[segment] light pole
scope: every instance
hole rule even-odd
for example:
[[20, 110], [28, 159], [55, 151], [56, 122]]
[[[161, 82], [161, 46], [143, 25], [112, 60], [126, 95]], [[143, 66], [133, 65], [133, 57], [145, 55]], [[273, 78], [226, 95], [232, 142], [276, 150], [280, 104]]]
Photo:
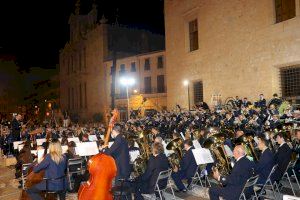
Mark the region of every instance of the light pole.
[[190, 100], [189, 87], [189, 82], [190, 81], [186, 80], [183, 82], [184, 86], [187, 86], [187, 90], [188, 100], [188, 109], [190, 112]]
[[129, 97], [129, 93], [128, 89], [130, 85], [131, 86], [134, 85], [135, 81], [135, 79], [128, 77], [123, 77], [120, 79], [120, 83], [126, 87], [127, 103], [127, 120], [129, 120], [130, 116], [129, 105], [130, 107]]

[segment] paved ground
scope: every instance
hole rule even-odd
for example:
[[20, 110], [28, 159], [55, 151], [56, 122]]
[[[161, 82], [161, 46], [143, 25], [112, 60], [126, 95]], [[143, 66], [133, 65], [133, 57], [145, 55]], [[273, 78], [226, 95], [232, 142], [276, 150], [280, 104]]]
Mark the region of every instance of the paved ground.
[[[0, 160], [0, 200], [18, 200], [20, 195], [21, 190], [17, 188], [18, 184], [14, 178], [14, 168], [12, 167], [5, 167], [4, 165], [4, 161], [1, 157]], [[205, 197], [205, 192], [202, 188], [198, 187], [194, 191], [190, 191], [187, 193], [175, 193], [176, 196], [176, 200], [207, 200], [207, 198], [202, 198]], [[68, 194], [67, 199], [68, 200], [77, 200], [77, 195], [75, 194]], [[173, 199], [171, 194], [167, 193], [165, 196], [166, 200], [170, 200]], [[283, 192], [287, 194], [291, 194], [291, 190], [287, 188], [284, 188]], [[282, 195], [277, 194], [278, 199], [282, 199]], [[300, 192], [299, 189], [297, 192], [297, 196], [300, 196]]]

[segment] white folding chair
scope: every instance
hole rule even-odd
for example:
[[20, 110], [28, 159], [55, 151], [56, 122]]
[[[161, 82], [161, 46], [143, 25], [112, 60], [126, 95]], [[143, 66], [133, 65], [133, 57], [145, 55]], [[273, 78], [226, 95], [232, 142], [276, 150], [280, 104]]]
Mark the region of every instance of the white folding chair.
[[[244, 199], [242, 200], [247, 200], [246, 195], [245, 193], [247, 189], [249, 189], [253, 188], [255, 184], [256, 184], [259, 177], [259, 175], [255, 175], [257, 176], [250, 177], [245, 184], [239, 198], [239, 200]], [[256, 194], [254, 191], [254, 196], [257, 200], [258, 199]]]
[[[162, 200], [163, 200], [163, 194], [161, 194], [167, 190], [167, 189], [171, 189], [172, 195], [174, 200], [176, 199], [172, 185], [171, 181], [170, 177], [171, 178], [172, 169], [167, 169], [169, 170], [162, 171], [160, 172], [156, 182], [154, 191], [158, 193], [159, 195], [159, 199]], [[155, 193], [153, 194], [142, 194], [143, 197], [148, 200], [156, 200], [157, 198], [155, 194]], [[160, 187], [159, 184], [160, 181], [164, 181], [162, 180], [167, 180], [167, 183], [165, 187], [163, 188]]]
[[[192, 176], [192, 180], [188, 188], [189, 190], [193, 190], [195, 186], [196, 187], [198, 185], [196, 184], [200, 182], [201, 187], [204, 187], [201, 179], [201, 175], [199, 173], [200, 168], [201, 170], [200, 165], [198, 165], [198, 166], [193, 177]], [[209, 187], [211, 186], [210, 183], [206, 174], [204, 174], [205, 182], [205, 187], [207, 186], [206, 184], [207, 182]]]
[[[281, 177], [281, 181], [285, 178], [287, 179], [292, 190], [294, 196], [296, 196], [295, 191], [293, 185], [291, 181], [291, 177], [289, 175], [288, 171], [292, 171], [295, 165], [295, 162], [291, 161], [290, 162], [285, 171], [285, 174], [284, 172], [282, 179]], [[280, 188], [279, 190], [277, 183], [276, 185], [278, 190], [280, 193]]]

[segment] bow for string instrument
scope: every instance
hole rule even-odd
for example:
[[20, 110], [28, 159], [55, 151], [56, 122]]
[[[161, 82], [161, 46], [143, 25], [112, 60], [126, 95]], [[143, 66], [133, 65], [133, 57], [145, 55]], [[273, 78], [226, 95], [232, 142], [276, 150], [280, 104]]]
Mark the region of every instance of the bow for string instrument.
[[[88, 170], [90, 174], [89, 180], [81, 185], [78, 192], [78, 200], [112, 200], [113, 198], [111, 192], [110, 193], [112, 186], [112, 182], [117, 173], [117, 168], [114, 160], [111, 156], [101, 153], [89, 158], [88, 165]], [[119, 112], [114, 108], [113, 115], [110, 120], [105, 138], [104, 145], [108, 145], [109, 140], [112, 129], [114, 125], [118, 118]]]
[[[42, 182], [44, 177], [45, 171], [46, 170], [41, 170], [40, 172], [36, 173], [33, 171], [33, 167], [38, 163], [34, 163], [28, 170], [28, 174], [27, 178], [25, 182], [25, 186], [26, 188], [30, 188], [35, 185]], [[43, 157], [47, 154], [47, 150], [48, 148], [51, 135], [51, 134], [50, 130], [49, 132], [46, 132], [46, 145], [44, 151]], [[26, 190], [23, 189], [21, 193], [20, 200], [30, 200], [30, 198], [26, 191]]]

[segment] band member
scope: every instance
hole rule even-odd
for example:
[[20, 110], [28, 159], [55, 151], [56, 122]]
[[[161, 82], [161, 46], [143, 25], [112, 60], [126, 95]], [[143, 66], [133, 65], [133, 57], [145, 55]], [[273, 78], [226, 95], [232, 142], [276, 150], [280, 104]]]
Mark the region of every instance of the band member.
[[259, 136], [261, 137], [258, 137], [258, 147], [261, 152], [262, 152], [258, 162], [255, 166], [255, 173], [259, 175], [258, 184], [265, 184], [270, 173], [273, 167], [275, 162], [274, 160], [274, 156], [270, 149], [268, 147], [268, 141], [263, 136]]
[[295, 144], [294, 145], [293, 150], [297, 155], [298, 158], [297, 159], [296, 163], [294, 167], [294, 170], [296, 174], [298, 180], [300, 181], [300, 129], [299, 129], [297, 130], [296, 131], [296, 140], [297, 140]]
[[257, 107], [264, 108], [266, 107], [266, 99], [265, 99], [263, 94], [260, 94], [259, 96], [259, 100], [256, 104]]
[[[253, 173], [254, 163], [246, 158], [245, 148], [241, 145], [239, 145], [234, 148], [233, 154], [236, 161], [236, 162], [231, 173], [231, 174], [226, 177], [221, 176], [218, 170], [214, 170], [213, 177], [220, 182], [225, 187], [211, 187], [209, 190], [209, 195], [211, 200], [219, 200], [219, 197], [223, 197], [225, 199], [238, 199], [241, 192], [247, 180], [251, 177]], [[248, 191], [248, 193], [250, 192], [252, 191]]]
[[115, 180], [124, 179], [128, 179], [130, 175], [130, 160], [129, 153], [128, 144], [126, 140], [122, 135], [120, 132], [121, 132], [121, 128], [119, 125], [115, 125], [112, 131], [111, 136], [114, 140], [114, 142], [111, 147], [106, 150], [105, 149], [105, 154], [111, 155], [115, 160], [117, 167], [117, 175], [115, 179]]
[[[62, 153], [62, 148], [60, 142], [57, 140], [53, 140], [49, 145], [49, 152], [41, 162], [33, 168], [33, 172], [37, 173], [42, 170], [45, 170], [45, 178], [48, 179], [58, 179], [56, 180], [48, 180], [48, 184], [47, 186], [49, 191], [61, 191], [66, 189], [66, 182], [65, 178], [63, 178], [59, 179], [59, 178], [64, 176], [67, 164], [65, 156]], [[46, 190], [46, 182], [45, 180], [40, 183], [35, 185], [27, 190], [27, 192], [32, 200], [40, 200], [44, 199], [40, 196], [40, 191]]]
[[276, 141], [279, 145], [279, 147], [274, 157], [275, 161], [275, 164], [278, 164], [278, 168], [275, 170], [274, 174], [271, 179], [273, 180], [271, 181], [280, 181], [287, 168], [288, 165], [291, 159], [291, 157], [292, 151], [288, 145], [285, 141], [283, 133], [279, 132], [276, 137]]
[[[164, 153], [164, 149], [161, 143], [154, 143], [153, 146], [152, 152], [153, 156], [150, 156], [145, 173], [140, 176], [136, 181], [136, 188], [136, 195], [135, 199], [137, 200], [141, 200], [144, 198], [140, 195], [142, 194], [153, 194], [154, 192], [155, 186], [159, 173], [162, 171], [168, 170], [169, 166], [169, 162], [165, 154]], [[163, 180], [162, 180], [158, 183], [160, 188], [161, 188], [165, 187], [167, 183], [167, 179]]]
[[246, 109], [250, 104], [251, 106], [251, 102], [249, 101], [248, 100], [246, 97], [244, 97], [242, 103], [242, 104]]
[[173, 179], [178, 190], [177, 192], [186, 192], [187, 190], [183, 183], [182, 184], [182, 180], [186, 179], [188, 183], [188, 187], [189, 186], [196, 171], [198, 166], [197, 165], [196, 161], [192, 152], [193, 146], [193, 144], [191, 140], [190, 139], [183, 141], [184, 147], [184, 149], [186, 152], [181, 161], [180, 162], [180, 168], [179, 170], [176, 166], [174, 170], [173, 168], [172, 179]]
[[20, 136], [21, 126], [20, 122], [22, 118], [22, 115], [21, 114], [17, 114], [15, 118], [12, 121], [12, 133], [13, 141], [20, 141]]

